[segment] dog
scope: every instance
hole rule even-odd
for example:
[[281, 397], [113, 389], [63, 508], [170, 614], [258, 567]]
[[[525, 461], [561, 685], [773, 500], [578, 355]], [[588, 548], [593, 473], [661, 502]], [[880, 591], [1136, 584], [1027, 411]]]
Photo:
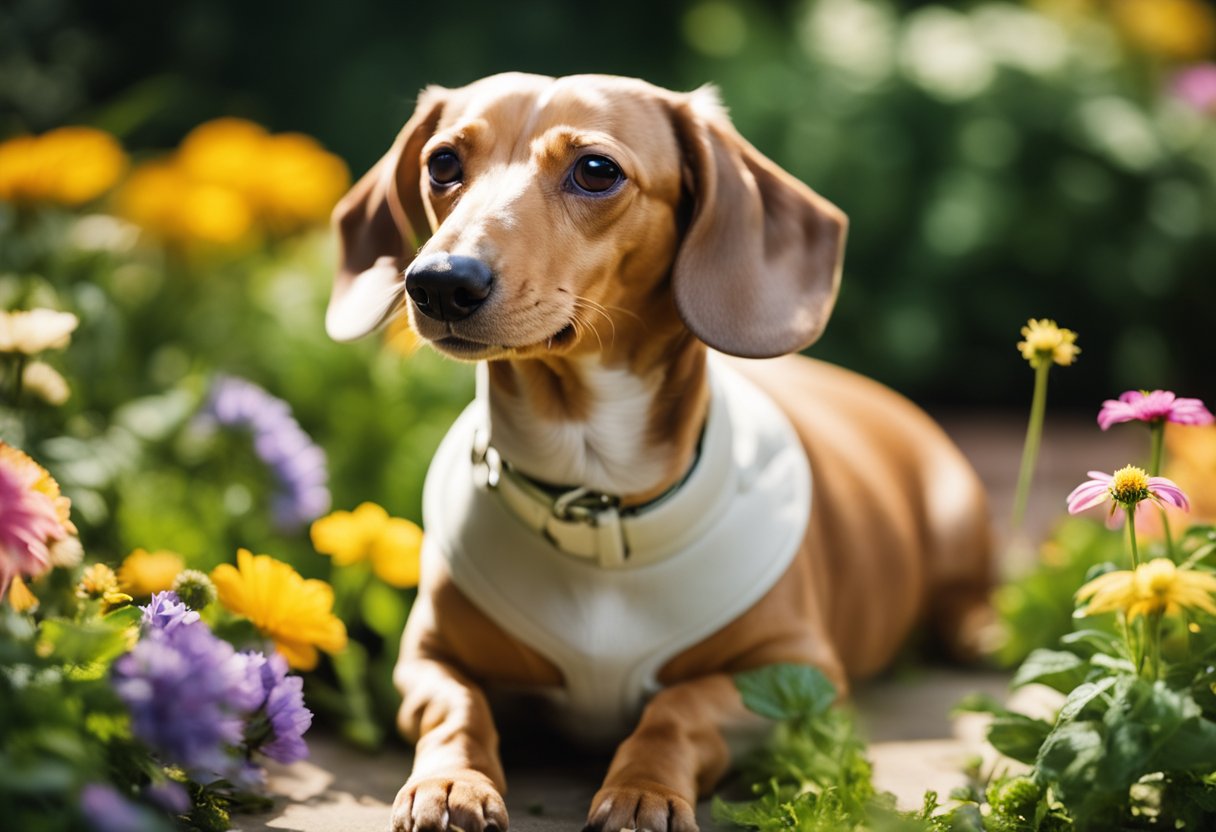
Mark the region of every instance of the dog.
[[696, 830], [693, 806], [729, 769], [728, 734], [750, 722], [731, 674], [788, 661], [820, 668], [840, 689], [885, 667], [919, 621], [957, 653], [973, 648], [992, 580], [986, 498], [974, 471], [938, 426], [912, 403], [874, 381], [796, 354], [820, 337], [838, 293], [847, 220], [841, 211], [758, 152], [735, 131], [712, 88], [678, 94], [635, 79], [591, 75], [557, 78], [509, 72], [456, 89], [426, 88], [390, 150], [335, 207], [341, 261], [325, 319], [332, 338], [353, 341], [403, 313], [419, 337], [446, 356], [478, 364], [478, 395], [446, 437], [430, 467], [425, 488], [422, 578], [393, 678], [403, 696], [398, 727], [416, 746], [414, 768], [393, 806], [393, 831], [506, 831], [505, 780], [488, 690], [537, 689], [583, 733], [623, 737], [588, 814], [589, 830]]

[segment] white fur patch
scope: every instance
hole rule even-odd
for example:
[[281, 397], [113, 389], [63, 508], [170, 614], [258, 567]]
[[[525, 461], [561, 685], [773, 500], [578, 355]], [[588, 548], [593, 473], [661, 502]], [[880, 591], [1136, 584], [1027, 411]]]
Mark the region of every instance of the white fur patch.
[[660, 378], [642, 378], [625, 369], [607, 368], [591, 358], [575, 365], [589, 396], [589, 416], [585, 421], [546, 419], [537, 414], [527, 396], [509, 398], [489, 389], [491, 442], [508, 462], [525, 474], [545, 482], [585, 486], [593, 490], [622, 495], [638, 494], [655, 488], [668, 471], [667, 449], [657, 449], [646, 442], [646, 430]]

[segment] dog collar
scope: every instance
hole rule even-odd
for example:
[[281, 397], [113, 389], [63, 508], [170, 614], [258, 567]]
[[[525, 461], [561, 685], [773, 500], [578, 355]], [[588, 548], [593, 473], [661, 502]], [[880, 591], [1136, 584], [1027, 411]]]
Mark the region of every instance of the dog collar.
[[513, 515], [565, 554], [613, 569], [654, 563], [675, 552], [700, 535], [714, 519], [704, 511], [719, 493], [730, 486], [731, 456], [729, 423], [720, 396], [711, 393], [710, 406], [697, 453], [686, 476], [661, 495], [642, 505], [621, 508], [620, 497], [582, 487], [567, 490], [553, 489], [515, 470], [490, 443], [488, 432], [483, 426], [474, 433], [472, 456], [475, 484], [493, 492]]

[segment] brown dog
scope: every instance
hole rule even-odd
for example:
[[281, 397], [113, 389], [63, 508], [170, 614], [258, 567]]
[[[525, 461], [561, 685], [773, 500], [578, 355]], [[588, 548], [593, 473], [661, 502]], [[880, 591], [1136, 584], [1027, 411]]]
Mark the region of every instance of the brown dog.
[[427, 477], [423, 577], [394, 675], [404, 697], [399, 728], [417, 744], [414, 770], [394, 803], [393, 830], [506, 830], [505, 782], [485, 687], [548, 689], [580, 726], [605, 735], [631, 717], [637, 725], [620, 745], [588, 817], [592, 829], [694, 830], [694, 801], [713, 787], [730, 762], [724, 732], [748, 720], [730, 674], [775, 662], [818, 666], [839, 685], [884, 667], [917, 621], [927, 619], [949, 646], [965, 650], [990, 585], [986, 505], [980, 483], [957, 449], [925, 414], [890, 390], [844, 370], [795, 356], [757, 363], [721, 357], [770, 358], [798, 351], [819, 337], [837, 294], [846, 224], [843, 213], [765, 158], [735, 132], [711, 91], [677, 94], [630, 78], [504, 74], [455, 90], [428, 88], [388, 154], [357, 183], [335, 212], [344, 256], [326, 321], [337, 340], [360, 338], [407, 305], [413, 328], [443, 354], [482, 363], [478, 400], [449, 434]]

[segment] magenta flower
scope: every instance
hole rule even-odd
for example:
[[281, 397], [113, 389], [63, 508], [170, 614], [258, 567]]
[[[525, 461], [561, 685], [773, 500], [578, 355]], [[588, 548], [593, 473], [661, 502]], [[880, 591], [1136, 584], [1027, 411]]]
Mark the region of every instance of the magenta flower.
[[1069, 513], [1075, 515], [1109, 500], [1112, 504], [1107, 520], [1108, 527], [1117, 528], [1122, 524], [1125, 511], [1131, 510], [1139, 512], [1150, 502], [1160, 505], [1167, 503], [1183, 510], [1189, 510], [1189, 499], [1175, 483], [1165, 477], [1149, 477], [1143, 469], [1133, 466], [1127, 466], [1111, 474], [1089, 470], [1088, 475], [1091, 479], [1081, 484], [1071, 492], [1067, 499]]
[[1117, 400], [1105, 400], [1097, 419], [1100, 426], [1104, 431], [1114, 424], [1132, 421], [1139, 421], [1147, 423], [1172, 422], [1187, 425], [1211, 425], [1216, 419], [1198, 398], [1178, 398], [1173, 392], [1161, 390], [1147, 391], [1132, 391], [1124, 392]]

